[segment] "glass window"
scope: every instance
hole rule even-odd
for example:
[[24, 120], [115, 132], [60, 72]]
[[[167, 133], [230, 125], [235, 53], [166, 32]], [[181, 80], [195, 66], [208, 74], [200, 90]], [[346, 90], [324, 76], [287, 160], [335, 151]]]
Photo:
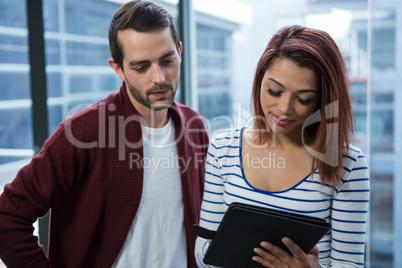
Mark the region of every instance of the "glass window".
[[14, 30], [21, 29], [26, 29], [26, 21], [27, 23], [26, 14], [26, 8], [25, 1], [21, 0], [2, 0], [0, 3], [0, 26], [5, 27], [11, 27], [16, 29]]
[[371, 135], [372, 133], [371, 142], [371, 148], [373, 153], [380, 152], [392, 152], [394, 147], [393, 136], [393, 131], [394, 126], [393, 125], [394, 120], [393, 115], [393, 111], [389, 109], [382, 109], [380, 110], [373, 110], [371, 116]]
[[371, 267], [392, 267], [393, 260], [391, 255], [388, 250], [393, 247], [392, 238], [394, 229], [393, 222], [393, 209], [394, 205], [393, 190], [393, 175], [382, 175], [380, 174], [376, 175], [372, 174], [371, 177], [372, 182], [375, 183], [375, 187], [372, 188], [371, 193], [371, 213], [370, 217], [371, 239], [371, 251], [373, 255], [371, 261]]
[[211, 130], [230, 127], [230, 120], [224, 120], [216, 118], [224, 116], [231, 117], [232, 115], [231, 103], [232, 101], [230, 92], [232, 72], [230, 62], [233, 56], [233, 51], [230, 45], [232, 41], [232, 31], [228, 30], [226, 24], [218, 24], [208, 25], [197, 22], [197, 62], [198, 98], [199, 112], [208, 120], [211, 125]]
[[49, 123], [49, 134], [53, 133], [61, 121], [65, 119], [70, 110], [78, 105], [82, 108], [105, 97], [112, 92], [118, 91], [122, 82], [108, 64], [110, 53], [108, 43], [108, 27], [114, 12], [119, 8], [121, 4], [105, 0], [96, 1], [88, 0], [83, 1], [71, 0], [58, 1], [44, 0], [44, 18], [46, 49], [47, 72]]
[[1, 83], [0, 106], [0, 194], [3, 190], [4, 184], [10, 182], [14, 177], [16, 173], [30, 158], [33, 154], [33, 145], [30, 96], [28, 57], [28, 46], [26, 22], [26, 0], [0, 0], [0, 79]]

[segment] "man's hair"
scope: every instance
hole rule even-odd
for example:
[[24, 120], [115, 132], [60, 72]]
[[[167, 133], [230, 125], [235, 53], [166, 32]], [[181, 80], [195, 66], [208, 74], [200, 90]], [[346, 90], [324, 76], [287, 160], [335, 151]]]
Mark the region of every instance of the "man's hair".
[[[252, 93], [253, 108], [255, 117], [254, 128], [259, 130], [268, 128], [260, 100], [261, 84], [266, 70], [270, 68], [274, 59], [288, 59], [301, 67], [306, 67], [314, 71], [318, 78], [319, 92], [320, 99], [317, 109], [320, 113], [321, 122], [303, 130], [314, 144], [314, 151], [322, 153], [328, 150], [335, 155], [338, 164], [334, 167], [315, 157], [313, 158], [312, 175], [315, 169], [319, 170], [320, 178], [322, 183], [328, 183], [334, 186], [340, 184], [342, 169], [342, 155], [349, 147], [350, 135], [353, 131], [353, 116], [349, 90], [349, 80], [347, 72], [347, 68], [340, 51], [334, 40], [326, 32], [296, 25], [281, 28], [272, 38], [269, 42], [258, 63], [254, 79]], [[257, 141], [262, 144], [270, 141], [269, 133], [260, 132], [257, 137]], [[330, 142], [328, 148], [326, 148], [327, 139], [336, 138], [338, 143]], [[336, 123], [338, 124], [338, 128], [332, 126]]]
[[170, 28], [171, 35], [176, 46], [177, 50], [179, 50], [180, 42], [178, 34], [175, 27], [173, 18], [166, 9], [150, 1], [135, 0], [126, 3], [119, 8], [115, 13], [111, 21], [108, 32], [109, 44], [111, 55], [115, 63], [117, 63], [120, 68], [123, 68], [122, 63], [124, 56], [122, 46], [117, 37], [119, 31], [128, 29], [132, 29], [138, 32], [149, 32], [166, 28]]

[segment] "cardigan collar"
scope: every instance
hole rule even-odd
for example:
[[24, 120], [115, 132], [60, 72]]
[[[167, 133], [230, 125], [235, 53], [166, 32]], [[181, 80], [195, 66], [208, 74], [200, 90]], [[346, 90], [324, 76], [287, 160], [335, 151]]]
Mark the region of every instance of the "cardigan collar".
[[[109, 176], [108, 191], [105, 203], [103, 220], [99, 224], [98, 231], [100, 234], [95, 237], [91, 247], [91, 257], [87, 258], [93, 260], [96, 267], [112, 266], [115, 259], [118, 255], [125, 241], [139, 206], [141, 198], [143, 185], [143, 169], [137, 165], [130, 166], [130, 156], [134, 154], [141, 159], [143, 159], [143, 152], [141, 127], [138, 119], [139, 113], [132, 104], [129, 98], [125, 86], [124, 81], [121, 86], [118, 94], [115, 94], [114, 103], [116, 106], [116, 111], [119, 115], [119, 120], [125, 120], [124, 129], [115, 129], [115, 134], [119, 141], [117, 146], [110, 151], [111, 170], [105, 176]], [[178, 152], [179, 156], [183, 157], [187, 154], [188, 148], [183, 137], [181, 137], [185, 127], [185, 118], [180, 110], [181, 105], [174, 102], [169, 110], [169, 114], [174, 121]], [[187, 181], [188, 174], [182, 168], [181, 176], [182, 184]], [[188, 189], [188, 185], [183, 185], [184, 189]], [[128, 120], [128, 118], [133, 118], [133, 120]], [[120, 121], [118, 125], [122, 125]]]

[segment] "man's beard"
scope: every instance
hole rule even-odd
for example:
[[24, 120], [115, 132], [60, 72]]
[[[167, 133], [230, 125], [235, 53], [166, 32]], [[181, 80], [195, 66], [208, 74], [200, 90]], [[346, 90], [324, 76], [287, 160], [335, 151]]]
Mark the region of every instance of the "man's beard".
[[[157, 111], [169, 108], [173, 102], [177, 91], [178, 82], [175, 86], [171, 84], [164, 83], [160, 85], [156, 85], [145, 92], [145, 97], [142, 96], [139, 90], [132, 85], [128, 80], [126, 76], [125, 78], [125, 82], [127, 87], [133, 98], [139, 102], [141, 104], [150, 109]], [[167, 97], [163, 97], [158, 99], [158, 101], [161, 101], [168, 100], [168, 103], [164, 104], [154, 104], [149, 97], [151, 93], [157, 92], [162, 90], [166, 90], [166, 89], [171, 91], [171, 95]]]

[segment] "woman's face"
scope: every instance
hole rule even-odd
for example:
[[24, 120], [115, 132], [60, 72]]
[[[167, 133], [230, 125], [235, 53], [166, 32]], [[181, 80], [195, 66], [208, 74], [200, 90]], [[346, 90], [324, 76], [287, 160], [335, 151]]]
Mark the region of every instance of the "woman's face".
[[266, 70], [261, 85], [260, 99], [262, 108], [265, 116], [270, 127], [273, 132], [280, 135], [292, 135], [301, 136], [301, 127], [305, 121], [316, 109], [319, 102], [320, 92], [317, 75], [312, 69], [300, 67], [290, 60], [286, 58], [275, 58], [271, 64], [270, 68]]

